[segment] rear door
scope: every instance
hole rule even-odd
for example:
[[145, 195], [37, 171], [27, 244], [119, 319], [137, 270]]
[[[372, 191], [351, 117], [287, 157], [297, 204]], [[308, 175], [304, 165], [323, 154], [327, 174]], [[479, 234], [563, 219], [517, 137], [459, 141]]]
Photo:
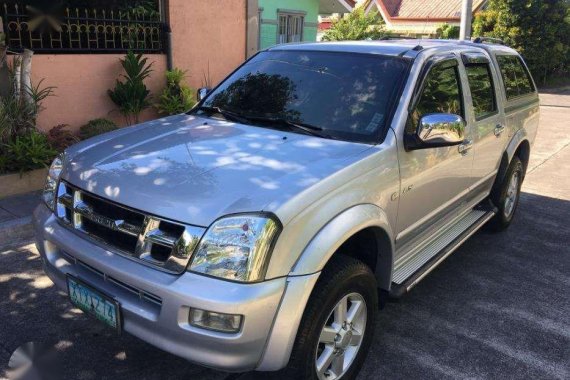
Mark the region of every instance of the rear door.
[[504, 106], [505, 124], [507, 131], [507, 139], [509, 140], [523, 127], [528, 139], [532, 142], [537, 132], [539, 117], [539, 99], [536, 87], [526, 66], [518, 54], [500, 51], [495, 55], [499, 68], [503, 85], [504, 98], [503, 102]]
[[466, 116], [472, 131], [473, 143], [473, 153], [474, 157], [472, 174], [473, 178], [472, 191], [474, 197], [484, 196], [490, 190], [499, 165], [501, 156], [507, 143], [507, 136], [503, 112], [498, 107], [498, 96], [496, 83], [499, 83], [499, 74], [491, 63], [489, 58], [484, 52], [467, 52], [462, 54], [462, 59], [466, 74], [469, 89], [465, 92], [470, 106], [466, 111]]

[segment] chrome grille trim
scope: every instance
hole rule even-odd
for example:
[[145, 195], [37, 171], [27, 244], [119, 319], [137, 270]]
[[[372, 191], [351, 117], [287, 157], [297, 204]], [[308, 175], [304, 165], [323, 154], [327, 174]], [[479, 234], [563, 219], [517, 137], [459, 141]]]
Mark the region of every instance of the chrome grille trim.
[[[149, 215], [86, 192], [64, 181], [59, 182], [56, 215], [65, 226], [109, 247], [114, 251], [122, 255], [157, 269], [172, 273], [180, 273], [184, 271], [199, 241], [206, 229], [201, 227], [191, 226]], [[157, 257], [153, 253], [154, 246], [163, 247], [170, 250], [168, 257]], [[100, 206], [108, 214], [119, 214], [124, 218], [113, 218], [113, 215], [104, 215], [98, 212], [96, 206]], [[118, 245], [127, 241], [127, 239], [134, 239], [130, 249]], [[101, 228], [105, 231], [114, 231], [114, 240], [100, 232]], [[88, 226], [98, 226], [95, 232]], [[139, 225], [133, 222], [143, 220]], [[94, 206], [88, 202], [95, 202]]]
[[[92, 221], [93, 222], [106, 227], [113, 230], [121, 232], [133, 236], [137, 236], [141, 234], [142, 228], [126, 222], [123, 220], [114, 220], [98, 214], [93, 211], [93, 209], [83, 202], [81, 201], [76, 203], [73, 207], [73, 211], [77, 214]], [[81, 223], [78, 221], [74, 221], [74, 226]]]
[[162, 231], [158, 230], [154, 230], [150, 231], [147, 236], [146, 239], [154, 244], [157, 244], [165, 246], [170, 247], [174, 246], [176, 243], [177, 237], [173, 236]]

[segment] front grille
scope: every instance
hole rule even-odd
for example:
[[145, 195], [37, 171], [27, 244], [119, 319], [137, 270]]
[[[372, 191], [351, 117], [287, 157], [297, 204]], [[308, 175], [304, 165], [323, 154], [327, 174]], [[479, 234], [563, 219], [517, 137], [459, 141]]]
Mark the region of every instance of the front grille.
[[80, 189], [61, 180], [58, 190], [57, 216], [64, 224], [73, 229], [112, 248], [119, 253], [142, 262], [146, 264], [169, 272], [180, 273], [185, 269], [191, 256], [205, 229], [200, 227], [186, 225], [170, 221], [147, 214], [99, 197]]

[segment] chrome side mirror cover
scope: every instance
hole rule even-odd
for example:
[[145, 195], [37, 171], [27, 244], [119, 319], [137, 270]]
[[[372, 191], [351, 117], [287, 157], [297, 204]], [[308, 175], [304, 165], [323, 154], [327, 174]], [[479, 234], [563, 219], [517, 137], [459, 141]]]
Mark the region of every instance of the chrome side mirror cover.
[[462, 117], [458, 115], [445, 113], [431, 114], [425, 115], [420, 119], [415, 135], [406, 135], [406, 150], [424, 149], [428, 148], [439, 147], [452, 146], [461, 144], [465, 138], [465, 133], [466, 123]]
[[209, 87], [201, 87], [203, 88], [199, 88], [197, 92], [197, 99], [198, 101], [202, 101], [208, 94], [211, 90]]

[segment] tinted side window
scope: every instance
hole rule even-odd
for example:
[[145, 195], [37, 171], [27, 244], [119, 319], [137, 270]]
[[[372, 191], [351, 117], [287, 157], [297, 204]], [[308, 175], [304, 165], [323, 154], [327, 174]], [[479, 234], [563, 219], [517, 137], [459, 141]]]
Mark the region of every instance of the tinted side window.
[[531, 80], [530, 75], [523, 63], [520, 57], [515, 57], [516, 61], [515, 68], [515, 74], [517, 77], [517, 84], [519, 92], [519, 95], [525, 95], [534, 92], [534, 88]]
[[530, 76], [519, 57], [514, 55], [498, 55], [497, 58], [500, 68], [505, 86], [505, 88], [507, 99], [528, 94], [534, 92], [534, 88], [531, 81]]
[[495, 92], [489, 65], [487, 64], [471, 64], [466, 67], [467, 75], [472, 97], [474, 111], [476, 119], [481, 119], [495, 113], [497, 110], [495, 98]]
[[418, 103], [412, 115], [413, 127], [417, 126], [420, 119], [423, 115], [435, 113], [449, 113], [463, 116], [463, 111], [462, 96], [460, 88], [460, 82], [457, 67], [435, 66], [428, 74], [422, 94]]

